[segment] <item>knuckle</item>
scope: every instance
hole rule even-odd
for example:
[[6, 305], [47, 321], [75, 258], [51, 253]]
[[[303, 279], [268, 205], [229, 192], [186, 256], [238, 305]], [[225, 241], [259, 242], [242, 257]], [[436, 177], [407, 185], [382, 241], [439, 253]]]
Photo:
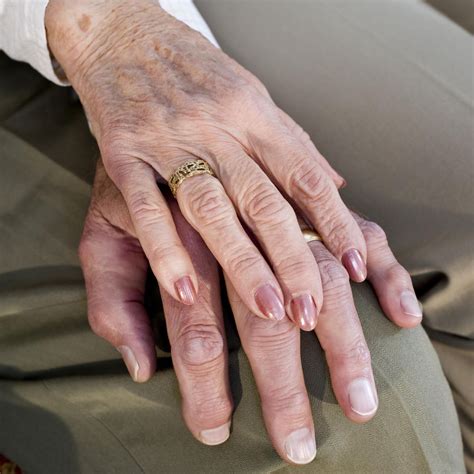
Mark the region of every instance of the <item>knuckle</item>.
[[133, 191], [128, 198], [128, 205], [134, 220], [141, 223], [141, 225], [149, 225], [153, 222], [159, 221], [164, 218], [164, 211], [161, 206], [158, 205], [150, 194], [142, 191]]
[[202, 393], [198, 393], [192, 403], [192, 417], [195, 424], [207, 426], [211, 420], [217, 420], [228, 419], [232, 412], [232, 402], [227, 397], [221, 396], [209, 396], [208, 390], [204, 390]]
[[364, 238], [357, 227], [353, 227], [350, 216], [344, 215], [343, 209], [336, 208], [327, 211], [321, 220], [321, 228], [326, 230], [325, 235], [325, 240], [330, 244], [332, 249], [342, 249], [349, 243], [353, 246], [353, 242], [359, 238], [359, 233], [362, 240]]
[[396, 287], [400, 285], [405, 285], [409, 282], [411, 282], [411, 278], [410, 275], [405, 268], [402, 267], [397, 261], [393, 261], [385, 270], [381, 276], [388, 287]]
[[307, 394], [302, 390], [295, 387], [289, 387], [282, 385], [273, 388], [266, 393], [262, 395], [262, 403], [266, 405], [266, 408], [271, 410], [275, 413], [281, 413], [290, 412], [293, 414], [296, 408], [300, 411], [308, 402]]
[[274, 223], [280, 223], [287, 220], [293, 214], [289, 205], [283, 198], [281, 198], [278, 194], [275, 188], [268, 182], [259, 182], [248, 190], [249, 197], [245, 207], [249, 218], [254, 222], [266, 222], [270, 221]]
[[361, 229], [366, 240], [368, 244], [380, 246], [387, 244], [387, 237], [385, 232], [380, 225], [374, 222], [370, 221], [366, 221], [361, 225]]
[[348, 344], [340, 346], [338, 350], [329, 356], [330, 358], [334, 359], [336, 363], [340, 365], [359, 368], [362, 367], [370, 367], [371, 363], [371, 355], [363, 336], [360, 335]]
[[227, 255], [224, 259], [226, 272], [232, 275], [247, 275], [251, 272], [255, 272], [255, 269], [262, 265], [262, 258], [257, 249], [251, 248], [243, 250], [237, 245], [227, 251]]
[[192, 216], [203, 224], [213, 225], [217, 222], [221, 222], [226, 219], [229, 213], [229, 204], [225, 195], [220, 187], [215, 183], [206, 180], [206, 187], [200, 186], [194, 188], [195, 194], [192, 198], [188, 200], [189, 204], [189, 208]]
[[216, 325], [210, 324], [192, 324], [183, 328], [176, 338], [174, 352], [182, 359], [185, 364], [192, 365], [201, 365], [209, 363], [213, 361], [223, 354], [224, 347], [224, 343], [222, 335]]
[[320, 269], [321, 278], [324, 290], [326, 291], [345, 290], [349, 288], [349, 275], [346, 269], [335, 259], [329, 258], [317, 261]]
[[113, 146], [107, 145], [105, 146], [105, 150], [102, 154], [103, 163], [108, 175], [111, 177], [118, 186], [124, 186], [131, 174], [136, 168], [136, 162], [127, 157], [116, 154], [117, 142], [115, 142]]
[[165, 244], [161, 243], [160, 245], [157, 245], [151, 248], [147, 255], [150, 262], [153, 262], [154, 265], [167, 261], [174, 262], [176, 258], [182, 255], [183, 251], [185, 251], [183, 247], [176, 243], [171, 243]]
[[309, 275], [311, 261], [306, 260], [303, 255], [298, 256], [290, 254], [283, 255], [281, 259], [275, 263], [275, 268], [279, 271], [277, 272], [287, 278], [297, 278], [301, 280], [303, 275]]
[[315, 163], [305, 159], [304, 162], [296, 166], [290, 176], [289, 189], [296, 190], [300, 198], [310, 206], [314, 206], [317, 202], [318, 205], [327, 201], [331, 196], [331, 187], [329, 179], [325, 175], [317, 169]]
[[289, 360], [292, 356], [291, 351], [298, 346], [297, 341], [299, 333], [298, 327], [289, 320], [276, 321], [266, 320], [259, 318], [252, 314], [248, 313], [244, 323], [243, 331], [246, 336], [242, 338], [246, 346], [246, 349], [253, 358], [257, 359], [261, 359], [267, 363], [269, 359], [273, 357], [275, 361], [280, 361], [284, 358]]

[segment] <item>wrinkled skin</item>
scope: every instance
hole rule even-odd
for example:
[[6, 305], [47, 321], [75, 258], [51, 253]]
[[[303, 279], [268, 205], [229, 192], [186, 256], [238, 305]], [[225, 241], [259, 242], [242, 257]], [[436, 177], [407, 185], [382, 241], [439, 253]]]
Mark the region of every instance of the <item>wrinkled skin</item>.
[[[121, 351], [133, 380], [143, 383], [154, 374], [156, 361], [153, 336], [143, 302], [145, 280], [148, 264], [123, 197], [107, 175], [99, 161], [89, 210], [80, 247], [80, 255], [87, 288], [89, 321], [93, 330]], [[168, 203], [178, 232], [197, 270], [200, 292], [194, 305], [188, 306], [178, 302], [165, 291], [161, 292], [174, 366], [181, 390], [183, 418], [195, 438], [206, 444], [218, 444], [228, 439], [232, 410], [232, 400], [227, 371], [227, 348], [220, 300], [217, 264], [198, 233], [190, 227], [172, 198]], [[248, 309], [226, 275], [226, 286], [242, 344], [251, 364], [261, 399], [263, 415], [271, 441], [281, 457], [288, 462], [299, 464], [310, 462], [314, 456], [314, 429], [312, 415], [303, 377], [300, 355], [300, 332], [297, 326], [287, 319], [270, 321], [255, 317]], [[369, 353], [354, 304], [347, 271], [321, 242], [310, 242], [311, 257], [321, 268], [324, 303], [315, 332], [326, 353], [333, 388], [339, 404], [347, 417], [356, 422], [366, 422], [374, 416], [378, 402]], [[400, 327], [414, 327], [421, 321], [421, 317], [404, 313], [398, 298], [403, 291], [413, 292], [410, 277], [394, 258], [382, 228], [353, 214], [365, 239], [368, 251], [368, 277], [387, 316]], [[373, 409], [367, 404], [354, 403], [353, 390], [359, 393], [362, 379], [372, 390]], [[297, 438], [296, 448], [291, 440]]]
[[[196, 270], [178, 234], [166, 202], [156, 185], [156, 180], [168, 180], [177, 167], [190, 159], [202, 158], [210, 164], [219, 179], [204, 174], [184, 181], [177, 191], [177, 200], [183, 216], [200, 235], [225, 272], [240, 298], [252, 313], [263, 318], [280, 320], [287, 314], [305, 330], [313, 330], [323, 303], [323, 290], [319, 268], [303, 238], [293, 209], [297, 208], [321, 235], [327, 248], [345, 266], [354, 281], [363, 281], [366, 277], [367, 250], [364, 237], [356, 221], [340, 198], [338, 188], [344, 182], [318, 151], [304, 131], [277, 107], [260, 81], [200, 35], [169, 15], [149, 0], [50, 0], [46, 15], [46, 25], [50, 47], [81, 99], [98, 142], [107, 172], [123, 195], [139, 240], [161, 287], [182, 303], [193, 304], [198, 290]], [[181, 291], [187, 277], [192, 284], [188, 292]], [[245, 229], [249, 229], [257, 241], [252, 241]]]

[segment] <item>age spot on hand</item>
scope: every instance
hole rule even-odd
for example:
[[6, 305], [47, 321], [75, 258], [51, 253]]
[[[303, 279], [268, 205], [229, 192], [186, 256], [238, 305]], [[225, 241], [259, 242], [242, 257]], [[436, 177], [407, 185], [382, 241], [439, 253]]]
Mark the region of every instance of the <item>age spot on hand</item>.
[[84, 13], [78, 21], [78, 25], [82, 32], [87, 32], [90, 26], [91, 22], [91, 20], [89, 16], [85, 14]]

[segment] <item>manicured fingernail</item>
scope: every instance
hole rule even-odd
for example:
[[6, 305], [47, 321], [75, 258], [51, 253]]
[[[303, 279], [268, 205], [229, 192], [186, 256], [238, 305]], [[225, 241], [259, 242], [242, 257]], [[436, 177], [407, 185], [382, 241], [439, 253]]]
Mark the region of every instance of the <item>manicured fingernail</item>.
[[188, 276], [186, 276], [181, 278], [175, 282], [175, 288], [179, 298], [182, 303], [186, 305], [191, 305], [195, 303], [196, 297], [196, 293], [191, 278]]
[[365, 378], [358, 378], [351, 382], [348, 389], [349, 393], [349, 399], [352, 410], [359, 415], [366, 416], [373, 414], [377, 409], [377, 401], [371, 384], [369, 380]]
[[422, 311], [420, 307], [419, 303], [413, 291], [409, 290], [404, 290], [401, 294], [400, 299], [400, 303], [401, 307], [405, 314], [415, 317], [420, 318], [422, 317]]
[[216, 445], [220, 444], [224, 442], [229, 438], [230, 434], [230, 421], [216, 428], [204, 430], [200, 432], [200, 438], [202, 442], [208, 445]]
[[285, 310], [282, 302], [273, 286], [269, 284], [265, 284], [258, 289], [255, 294], [255, 298], [257, 305], [264, 315], [271, 319], [278, 320], [282, 320], [285, 316]]
[[139, 372], [140, 368], [136, 358], [132, 350], [127, 346], [123, 345], [116, 348], [120, 353], [132, 378], [135, 382], [139, 382], [138, 381]]
[[364, 281], [367, 275], [367, 271], [366, 266], [359, 251], [355, 249], [351, 249], [346, 251], [342, 257], [342, 263], [348, 272], [350, 277], [353, 281], [360, 282]]
[[292, 432], [287, 438], [285, 442], [285, 449], [289, 460], [297, 464], [306, 464], [312, 461], [316, 455], [316, 445], [315, 438], [311, 431], [307, 428], [302, 428]]
[[294, 321], [302, 330], [309, 331], [314, 329], [316, 325], [316, 307], [313, 299], [311, 295], [306, 294], [294, 298], [291, 302], [291, 311]]

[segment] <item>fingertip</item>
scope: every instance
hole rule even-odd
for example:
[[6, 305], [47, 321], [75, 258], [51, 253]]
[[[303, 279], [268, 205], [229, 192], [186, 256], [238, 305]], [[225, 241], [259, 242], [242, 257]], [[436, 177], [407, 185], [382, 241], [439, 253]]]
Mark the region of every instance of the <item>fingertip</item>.
[[192, 305], [196, 302], [197, 298], [197, 293], [195, 284], [190, 276], [185, 276], [180, 278], [176, 281], [174, 285], [176, 294], [175, 297], [177, 300], [186, 305]]
[[204, 444], [211, 446], [218, 445], [224, 443], [230, 436], [230, 432], [231, 420], [222, 425], [215, 428], [208, 429], [202, 430], [199, 434], [199, 440]]
[[303, 465], [311, 462], [316, 458], [317, 450], [315, 435], [313, 431], [307, 427], [303, 427], [296, 430], [289, 434], [286, 439], [284, 445], [285, 453], [288, 460], [292, 463], [298, 465]]
[[422, 310], [422, 305], [418, 300], [415, 294], [412, 290], [404, 289], [400, 295], [400, 306], [404, 314], [412, 318], [416, 318], [416, 320], [421, 321], [423, 315]]
[[269, 283], [265, 283], [256, 290], [254, 297], [256, 304], [258, 308], [265, 318], [280, 321], [286, 316], [285, 308], [281, 297], [273, 285]]
[[346, 269], [351, 279], [356, 282], [360, 283], [364, 281], [367, 277], [367, 268], [366, 264], [363, 259], [361, 254], [358, 249], [353, 248], [353, 249], [348, 250], [342, 255], [341, 262]]
[[154, 359], [150, 360], [145, 356], [140, 356], [140, 351], [132, 349], [131, 345], [121, 345], [116, 348], [119, 353], [120, 353], [130, 375], [133, 381], [137, 383], [144, 383], [148, 381], [154, 373], [155, 367]]
[[363, 423], [370, 420], [375, 414], [378, 408], [378, 398], [373, 385], [369, 379], [365, 377], [360, 377], [351, 381], [348, 387], [348, 400], [351, 411], [349, 415], [350, 419], [356, 422]]
[[392, 322], [401, 328], [408, 329], [414, 328], [421, 324], [422, 320], [422, 305], [417, 299], [413, 290], [407, 289], [401, 291], [401, 292], [388, 288], [385, 294], [381, 293], [385, 288], [380, 288], [376, 286], [376, 290], [384, 312]]
[[293, 321], [298, 327], [304, 331], [311, 331], [315, 329], [317, 322], [317, 318], [318, 312], [316, 304], [311, 294], [304, 294], [293, 298], [288, 306], [289, 313]]

